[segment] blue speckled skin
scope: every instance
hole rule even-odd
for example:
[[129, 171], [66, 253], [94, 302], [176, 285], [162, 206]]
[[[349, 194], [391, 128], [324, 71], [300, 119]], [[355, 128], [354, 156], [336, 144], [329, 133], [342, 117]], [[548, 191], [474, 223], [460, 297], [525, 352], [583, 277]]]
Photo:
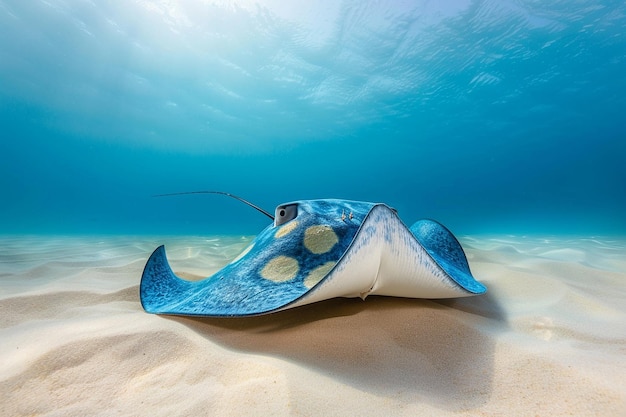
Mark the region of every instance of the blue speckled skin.
[[[145, 266], [140, 287], [141, 302], [145, 310], [151, 313], [199, 316], [225, 317], [258, 315], [273, 312], [295, 302], [309, 292], [315, 291], [316, 286], [306, 287], [306, 279], [317, 267], [341, 262], [342, 257], [350, 247], [364, 220], [377, 204], [373, 203], [338, 200], [310, 200], [291, 203], [297, 205], [297, 217], [279, 226], [270, 225], [255, 238], [248, 252], [213, 275], [201, 281], [186, 281], [175, 276], [168, 264], [163, 246], [156, 249]], [[457, 283], [468, 292], [483, 293], [486, 287], [472, 279], [463, 251], [458, 243], [446, 229], [434, 222], [421, 223], [416, 223], [411, 230], [420, 243], [424, 242], [430, 255], [445, 269], [460, 271], [461, 281]], [[287, 257], [291, 260], [297, 260], [297, 273], [283, 282], [276, 282], [263, 276], [263, 268], [278, 257]], [[329, 244], [333, 246], [321, 253], [308, 249], [304, 243], [307, 229], [322, 225], [333, 229], [336, 239]], [[445, 233], [436, 227], [442, 227]]]
[[440, 224], [431, 220], [426, 219], [418, 221], [411, 226], [410, 231], [440, 267], [460, 285], [463, 289], [476, 294], [484, 293], [486, 289], [484, 285], [474, 279], [471, 274], [467, 260], [460, 244], [449, 230]]

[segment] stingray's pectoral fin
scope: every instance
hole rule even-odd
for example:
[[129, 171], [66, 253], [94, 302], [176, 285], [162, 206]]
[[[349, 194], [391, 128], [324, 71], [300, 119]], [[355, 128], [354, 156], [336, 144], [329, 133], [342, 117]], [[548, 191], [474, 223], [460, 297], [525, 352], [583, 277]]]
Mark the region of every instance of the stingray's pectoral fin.
[[486, 292], [486, 287], [475, 279], [472, 275], [464, 252], [459, 242], [449, 230], [438, 222], [427, 219], [416, 221], [410, 229], [418, 241], [443, 271], [450, 278], [466, 291], [472, 294], [481, 294]]
[[179, 303], [187, 297], [190, 292], [192, 284], [191, 282], [178, 278], [171, 269], [167, 260], [163, 244], [154, 251], [147, 262], [142, 275], [140, 287], [140, 297], [143, 308], [150, 313], [166, 313], [171, 305]]

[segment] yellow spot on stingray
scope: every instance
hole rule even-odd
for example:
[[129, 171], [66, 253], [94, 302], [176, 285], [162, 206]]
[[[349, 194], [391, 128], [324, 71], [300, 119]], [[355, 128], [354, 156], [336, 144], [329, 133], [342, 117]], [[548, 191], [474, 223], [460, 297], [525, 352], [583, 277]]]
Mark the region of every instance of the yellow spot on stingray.
[[254, 246], [254, 243], [252, 243], [243, 250], [236, 258], [231, 261], [231, 263], [234, 263], [238, 261], [248, 254]]
[[294, 221], [288, 222], [279, 229], [275, 234], [275, 238], [279, 238], [284, 236], [288, 234], [292, 231], [298, 226], [298, 222], [296, 220], [292, 220]]
[[338, 241], [337, 235], [330, 226], [324, 225], [310, 226], [305, 232], [304, 239], [304, 246], [314, 254], [322, 254], [331, 250], [332, 248]]
[[332, 269], [335, 266], [336, 262], [330, 261], [312, 270], [306, 278], [305, 277], [304, 284], [305, 286], [310, 289], [323, 279]]
[[298, 272], [299, 268], [297, 260], [293, 258], [281, 255], [270, 260], [261, 271], [261, 276], [266, 279], [276, 282], [282, 282], [290, 280], [294, 278]]

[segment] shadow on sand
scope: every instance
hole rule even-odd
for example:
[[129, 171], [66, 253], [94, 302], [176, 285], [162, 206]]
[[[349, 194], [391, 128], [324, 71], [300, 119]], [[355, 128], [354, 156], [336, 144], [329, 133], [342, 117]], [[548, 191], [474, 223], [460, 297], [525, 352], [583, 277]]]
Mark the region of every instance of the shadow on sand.
[[243, 318], [206, 318], [170, 317], [211, 340], [231, 349], [283, 358], [305, 366], [357, 388], [381, 396], [392, 396], [409, 401], [423, 401], [448, 410], [472, 409], [485, 403], [490, 396], [495, 346], [493, 332], [505, 328], [505, 318], [501, 309], [489, 295], [464, 299], [435, 301], [384, 297], [370, 297], [364, 302], [359, 299], [335, 299], [264, 316]]

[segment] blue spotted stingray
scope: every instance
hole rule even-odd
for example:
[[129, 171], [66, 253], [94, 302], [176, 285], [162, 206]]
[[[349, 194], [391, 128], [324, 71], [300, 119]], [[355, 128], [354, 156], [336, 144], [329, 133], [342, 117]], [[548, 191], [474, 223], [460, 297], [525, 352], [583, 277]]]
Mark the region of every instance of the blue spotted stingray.
[[449, 230], [434, 220], [419, 220], [409, 228], [399, 218], [396, 211], [385, 204], [332, 199], [299, 201], [278, 205], [274, 216], [240, 198], [232, 196], [251, 205], [274, 219], [273, 223], [260, 232], [242, 254], [211, 276], [199, 281], [184, 280], [174, 274], [168, 263], [164, 246], [158, 247], [150, 257], [143, 272], [140, 287], [140, 296], [143, 307], [148, 313], [196, 316], [229, 317], [262, 315], [337, 297], [359, 297], [364, 299], [369, 295], [380, 295], [417, 298], [449, 298], [484, 294], [486, 287], [474, 279], [461, 245]]

